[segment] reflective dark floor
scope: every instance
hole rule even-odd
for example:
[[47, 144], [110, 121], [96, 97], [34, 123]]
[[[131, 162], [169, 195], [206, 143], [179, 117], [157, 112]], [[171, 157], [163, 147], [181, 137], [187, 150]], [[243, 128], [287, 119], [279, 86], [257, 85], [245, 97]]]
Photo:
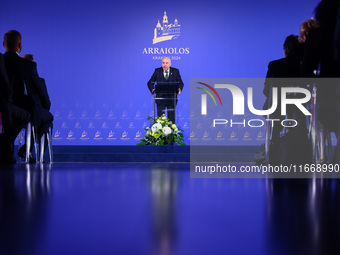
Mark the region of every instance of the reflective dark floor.
[[340, 254], [340, 181], [333, 179], [284, 180], [248, 179], [190, 179], [189, 164], [70, 164], [56, 163], [51, 166], [18, 164], [12, 167], [0, 166], [0, 254], [40, 255], [135, 254], [223, 254], [241, 255], [256, 254]]

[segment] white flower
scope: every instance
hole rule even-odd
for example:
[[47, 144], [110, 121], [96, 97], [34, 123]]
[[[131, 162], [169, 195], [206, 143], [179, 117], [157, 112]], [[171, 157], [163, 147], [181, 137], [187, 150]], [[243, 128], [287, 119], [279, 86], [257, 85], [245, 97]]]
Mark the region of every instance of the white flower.
[[166, 135], [171, 134], [172, 130], [171, 132], [171, 128], [167, 127], [164, 127], [163, 130], [164, 135]]
[[155, 123], [151, 128], [152, 132], [155, 132], [163, 127], [162, 126], [160, 123]]

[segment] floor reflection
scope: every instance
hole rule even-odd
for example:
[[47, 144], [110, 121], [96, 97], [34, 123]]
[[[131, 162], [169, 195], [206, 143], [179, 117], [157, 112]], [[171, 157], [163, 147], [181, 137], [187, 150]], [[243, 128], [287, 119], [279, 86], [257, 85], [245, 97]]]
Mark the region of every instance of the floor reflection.
[[50, 191], [50, 166], [46, 165], [23, 165], [25, 169], [15, 170], [17, 169], [9, 169], [1, 172], [0, 177], [0, 254], [12, 255], [26, 255], [36, 254], [36, 247], [43, 234], [47, 213], [47, 204]]
[[0, 254], [9, 255], [79, 255], [143, 254], [150, 255], [222, 254], [255, 255], [292, 255], [299, 254], [317, 255], [340, 254], [340, 212], [340, 182], [336, 179], [285, 180], [281, 179], [190, 179], [189, 164], [66, 164], [58, 163], [51, 165], [32, 165], [18, 164], [12, 167], [4, 168], [0, 165]]
[[152, 194], [153, 214], [153, 237], [157, 244], [155, 254], [165, 255], [170, 254], [170, 249], [174, 244], [176, 240], [177, 236], [176, 230], [177, 230], [176, 224], [175, 213], [175, 204], [177, 189], [178, 180], [177, 179], [177, 172], [165, 169], [155, 167], [151, 167], [151, 190]]
[[271, 247], [275, 254], [306, 254], [313, 255], [340, 254], [340, 246], [339, 242], [340, 238], [340, 181], [337, 179], [274, 179], [268, 181], [267, 191], [268, 197], [268, 210], [269, 236]]

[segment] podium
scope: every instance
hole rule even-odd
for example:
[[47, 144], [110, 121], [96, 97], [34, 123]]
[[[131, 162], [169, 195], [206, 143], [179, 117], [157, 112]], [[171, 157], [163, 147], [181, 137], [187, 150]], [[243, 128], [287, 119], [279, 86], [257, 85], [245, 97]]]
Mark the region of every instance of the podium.
[[158, 112], [157, 116], [159, 116], [161, 110], [165, 112], [165, 108], [167, 108], [168, 118], [174, 123], [176, 123], [175, 118], [176, 120], [176, 115], [177, 95], [179, 87], [177, 81], [176, 83], [170, 82], [165, 82], [161, 83], [159, 82], [155, 85], [154, 100], [154, 120], [156, 116], [156, 103], [157, 105], [157, 112]]

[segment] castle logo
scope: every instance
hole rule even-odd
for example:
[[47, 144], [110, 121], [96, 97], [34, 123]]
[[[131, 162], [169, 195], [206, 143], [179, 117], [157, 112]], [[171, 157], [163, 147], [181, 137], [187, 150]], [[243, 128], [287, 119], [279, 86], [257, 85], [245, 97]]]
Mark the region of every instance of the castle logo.
[[256, 140], [260, 141], [264, 141], [265, 140], [264, 133], [260, 131], [258, 134], [258, 135], [256, 139]]
[[223, 133], [222, 132], [218, 132], [217, 137], [214, 139], [217, 141], [223, 141], [226, 139], [223, 137]]
[[229, 140], [231, 141], [235, 141], [239, 140], [237, 137], [237, 133], [234, 131], [233, 131], [230, 136]]
[[69, 132], [66, 139], [69, 140], [75, 140], [75, 138], [76, 140], [75, 135], [73, 131], [69, 131]]
[[60, 111], [56, 110], [58, 111], [55, 112], [54, 119], [61, 119], [61, 115]]
[[108, 136], [107, 140], [113, 141], [116, 140], [115, 133], [112, 131], [110, 131]]
[[102, 137], [102, 133], [99, 131], [98, 130], [95, 134], [94, 140], [95, 140], [99, 141], [103, 139]]
[[75, 117], [74, 116], [74, 112], [73, 111], [69, 111], [68, 116], [67, 118], [70, 119], [74, 119]]
[[190, 135], [189, 140], [192, 141], [196, 141], [199, 139], [196, 137], [196, 133], [193, 131], [189, 133], [191, 134]]
[[89, 119], [87, 111], [84, 110], [82, 113], [81, 118], [82, 119]]
[[79, 122], [77, 121], [75, 125], [75, 128], [81, 128], [81, 126]]
[[125, 131], [122, 133], [122, 137], [119, 139], [126, 141], [130, 140], [129, 136], [128, 138], [128, 133], [129, 132]]
[[142, 135], [143, 134], [139, 131], [138, 130], [134, 139], [136, 140], [140, 140]]
[[60, 131], [56, 131], [53, 138], [55, 140], [62, 140], [61, 134]]
[[242, 140], [247, 141], [249, 141], [253, 139], [250, 137], [250, 133], [247, 131], [246, 131]]
[[[142, 55], [151, 56], [153, 60], [160, 60], [166, 56], [170, 57], [171, 61], [176, 60], [181, 60], [185, 56], [189, 55], [190, 51], [189, 47], [185, 47], [184, 45], [178, 47], [174, 45], [168, 45], [168, 47], [157, 47], [159, 43], [169, 41], [173, 44], [174, 40], [181, 36], [181, 26], [176, 17], [173, 22], [174, 23], [169, 23], [168, 17], [166, 12], [164, 12], [163, 21], [158, 20], [156, 27], [153, 28], [154, 31], [153, 36], [152, 46], [147, 47], [143, 47]], [[150, 29], [149, 27], [147, 33], [150, 34]]]
[[85, 140], [89, 140], [88, 133], [84, 130], [81, 135], [81, 136], [80, 140], [87, 141]]
[[169, 24], [168, 19], [166, 12], [164, 12], [163, 20], [161, 25], [159, 19], [154, 32], [153, 44], [178, 38], [180, 35], [180, 31], [181, 25], [179, 25], [177, 18], [173, 21], [175, 22]]

